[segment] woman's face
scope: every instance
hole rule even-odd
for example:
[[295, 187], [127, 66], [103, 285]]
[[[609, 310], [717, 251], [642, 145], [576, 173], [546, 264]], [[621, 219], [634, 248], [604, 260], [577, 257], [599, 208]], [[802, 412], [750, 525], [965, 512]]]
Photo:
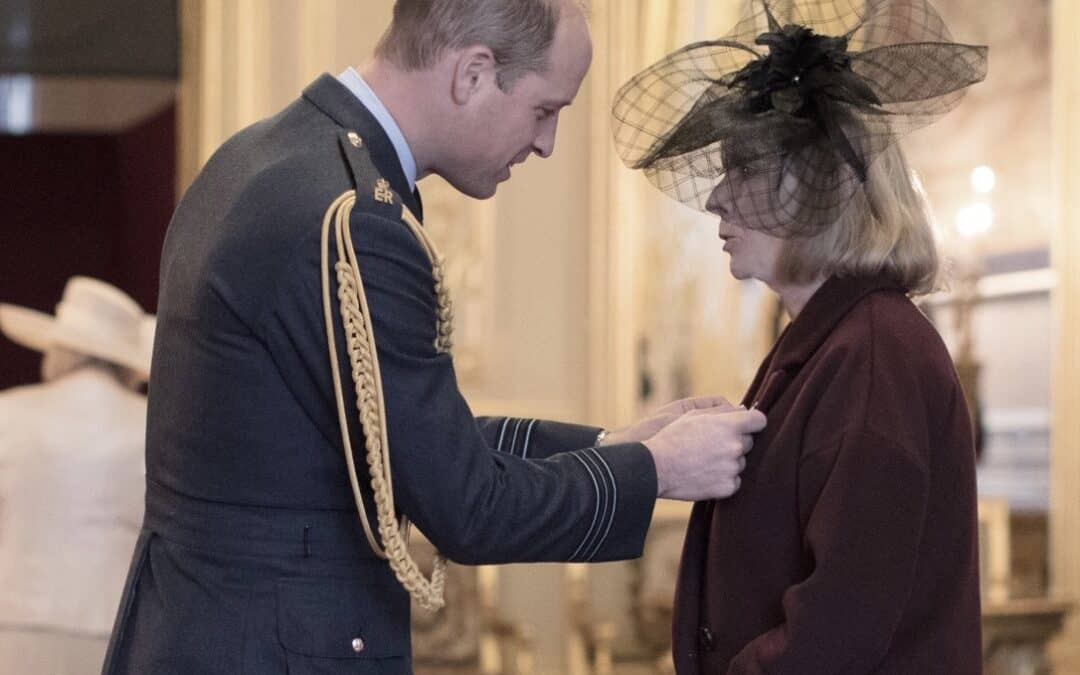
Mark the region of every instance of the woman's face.
[[725, 242], [723, 249], [730, 257], [730, 271], [735, 278], [742, 280], [754, 278], [771, 286], [775, 286], [777, 265], [784, 240], [757, 230], [745, 228], [733, 222], [721, 220], [719, 227], [719, 236]]
[[719, 236], [725, 242], [723, 250], [730, 255], [730, 270], [734, 277], [741, 280], [753, 278], [775, 287], [777, 263], [781, 254], [784, 239], [768, 234], [764, 230], [747, 227], [742, 221], [754, 213], [762, 194], [769, 189], [769, 178], [763, 174], [744, 174], [733, 172], [724, 177], [710, 196], [706, 209], [720, 217]]

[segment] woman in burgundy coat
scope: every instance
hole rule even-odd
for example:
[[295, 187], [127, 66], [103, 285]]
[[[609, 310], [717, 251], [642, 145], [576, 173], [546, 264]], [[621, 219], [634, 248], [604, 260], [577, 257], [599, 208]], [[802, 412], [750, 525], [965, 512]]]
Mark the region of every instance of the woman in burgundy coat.
[[762, 364], [743, 402], [766, 412], [770, 421], [748, 458], [740, 492], [726, 500], [697, 503], [690, 521], [680, 570], [673, 627], [675, 665], [681, 675], [724, 673], [958, 675], [981, 672], [975, 464], [971, 424], [952, 361], [939, 335], [909, 298], [934, 289], [939, 263], [926, 203], [896, 141], [901, 133], [932, 120], [955, 105], [963, 88], [985, 77], [986, 49], [953, 44], [942, 21], [925, 0], [767, 3], [725, 40], [690, 45], [643, 72], [621, 89], [615, 105], [616, 140], [623, 158], [675, 198], [721, 216], [720, 233], [735, 278], [762, 280], [778, 294], [792, 321]]

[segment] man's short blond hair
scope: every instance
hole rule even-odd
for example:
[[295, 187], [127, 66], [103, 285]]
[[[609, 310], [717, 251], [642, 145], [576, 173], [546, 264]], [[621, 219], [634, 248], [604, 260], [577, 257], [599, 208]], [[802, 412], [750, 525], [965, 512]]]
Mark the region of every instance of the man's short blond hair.
[[432, 67], [446, 51], [482, 44], [492, 50], [498, 70], [498, 85], [508, 91], [520, 77], [529, 72], [544, 72], [549, 64], [549, 50], [554, 40], [562, 2], [555, 0], [397, 0], [394, 6], [392, 23], [376, 47], [376, 56], [408, 70], [420, 70]]
[[784, 242], [777, 268], [779, 281], [802, 282], [823, 276], [851, 276], [883, 273], [914, 295], [926, 294], [938, 288], [940, 262], [929, 203], [916, 175], [911, 171], [900, 147], [894, 143], [878, 157], [870, 167], [866, 181], [855, 194], [850, 205], [837, 221], [822, 231], [810, 237], [790, 239]]

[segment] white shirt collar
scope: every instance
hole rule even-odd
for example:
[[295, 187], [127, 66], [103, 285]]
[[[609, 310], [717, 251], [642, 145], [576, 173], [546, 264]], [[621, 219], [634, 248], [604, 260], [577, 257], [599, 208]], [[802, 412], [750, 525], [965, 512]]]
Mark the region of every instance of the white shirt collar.
[[339, 75], [337, 79], [352, 92], [376, 119], [387, 135], [395, 149], [405, 177], [411, 190], [415, 189], [417, 178], [417, 168], [415, 159], [403, 133], [391, 114], [375, 93], [354, 68], [350, 67]]

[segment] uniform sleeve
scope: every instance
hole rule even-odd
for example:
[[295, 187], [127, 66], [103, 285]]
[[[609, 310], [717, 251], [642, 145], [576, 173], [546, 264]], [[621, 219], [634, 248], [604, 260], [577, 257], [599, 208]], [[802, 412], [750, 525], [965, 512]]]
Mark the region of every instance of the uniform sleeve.
[[836, 443], [804, 456], [799, 468], [800, 515], [805, 524], [804, 546], [815, 567], [808, 579], [786, 591], [782, 599], [784, 622], [749, 643], [731, 663], [728, 674], [787, 673], [863, 673], [872, 671], [885, 655], [911, 590], [927, 506], [929, 479], [924, 463], [888, 439], [868, 432], [846, 432]]
[[601, 429], [596, 427], [525, 418], [499, 417], [482, 417], [477, 420], [481, 432], [488, 446], [500, 452], [523, 458], [544, 459], [565, 451], [593, 446]]
[[[353, 235], [374, 329], [385, 402], [395, 504], [451, 561], [472, 564], [547, 561], [604, 561], [640, 556], [656, 496], [657, 479], [651, 454], [641, 443], [592, 449], [595, 433], [561, 431], [544, 423], [486, 422], [487, 439], [459, 391], [451, 357], [435, 351], [435, 299], [430, 265], [418, 242], [403, 224], [365, 214], [353, 215]], [[295, 394], [335, 448], [341, 448], [324, 325], [318, 245], [304, 247], [304, 256], [278, 290], [264, 323], [264, 340]], [[363, 435], [356, 417], [355, 395], [340, 320], [336, 320], [337, 342], [352, 441], [358, 467], [365, 467]], [[504, 451], [497, 450], [499, 432], [503, 431]], [[333, 303], [338, 316], [335, 281]]]

